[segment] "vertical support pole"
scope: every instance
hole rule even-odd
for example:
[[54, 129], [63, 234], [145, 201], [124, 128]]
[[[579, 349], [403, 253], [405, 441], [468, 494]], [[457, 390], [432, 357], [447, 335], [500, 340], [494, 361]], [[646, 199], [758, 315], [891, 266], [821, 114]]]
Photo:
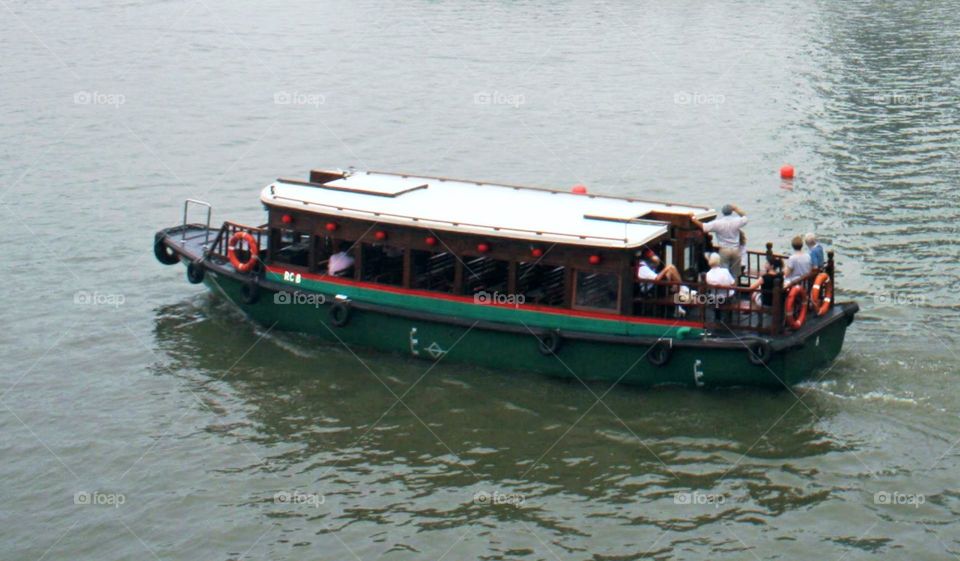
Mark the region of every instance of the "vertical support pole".
[[827, 252], [827, 262], [826, 267], [830, 280], [830, 284], [832, 289], [833, 297], [831, 300], [830, 307], [832, 309], [836, 300], [837, 288], [835, 278], [835, 255], [832, 249]]
[[771, 328], [772, 334], [778, 334], [783, 331], [784, 319], [784, 311], [783, 306], [784, 302], [783, 293], [783, 280], [782, 273], [775, 276], [774, 281], [772, 298], [773, 318], [773, 322]]
[[403, 260], [402, 287], [409, 288], [411, 287], [412, 271], [412, 255], [413, 249], [407, 247], [404, 251]]
[[464, 293], [464, 264], [461, 259], [455, 256], [454, 263], [454, 278], [453, 282], [452, 293], [458, 295]]
[[361, 240], [356, 240], [353, 250], [354, 254], [354, 278], [357, 280], [361, 280], [363, 271], [363, 245]]

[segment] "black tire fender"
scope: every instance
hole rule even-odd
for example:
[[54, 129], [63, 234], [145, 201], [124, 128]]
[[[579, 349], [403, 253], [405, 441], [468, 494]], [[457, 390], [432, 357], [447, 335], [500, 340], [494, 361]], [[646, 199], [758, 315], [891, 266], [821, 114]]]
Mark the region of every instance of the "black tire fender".
[[747, 347], [748, 357], [751, 363], [758, 366], [762, 366], [766, 364], [772, 356], [772, 349], [768, 341], [761, 339], [756, 339], [747, 343]]
[[667, 339], [665, 340], [660, 340], [653, 344], [647, 353], [647, 360], [653, 365], [659, 367], [666, 365], [670, 361], [672, 354], [672, 339]]
[[161, 233], [155, 235], [154, 248], [154, 253], [157, 260], [164, 265], [173, 265], [179, 262], [179, 256], [164, 243], [165, 235]]
[[242, 301], [248, 305], [253, 305], [259, 301], [260, 293], [259, 286], [256, 280], [242, 284], [240, 291]]
[[336, 327], [343, 327], [349, 322], [351, 309], [349, 302], [350, 301], [338, 300], [331, 305], [328, 316], [331, 324]]
[[538, 342], [538, 348], [540, 353], [547, 356], [556, 354], [562, 343], [562, 337], [559, 330], [546, 331], [542, 336], [537, 336]]
[[187, 267], [187, 279], [192, 284], [198, 284], [202, 282], [204, 278], [205, 270], [202, 261], [191, 261]]

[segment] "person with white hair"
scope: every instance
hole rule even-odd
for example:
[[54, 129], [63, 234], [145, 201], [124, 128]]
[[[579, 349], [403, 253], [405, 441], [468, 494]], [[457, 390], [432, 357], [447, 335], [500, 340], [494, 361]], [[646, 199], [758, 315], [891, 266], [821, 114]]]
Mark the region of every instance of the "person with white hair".
[[[736, 293], [733, 289], [736, 285], [736, 280], [727, 268], [723, 266], [721, 256], [716, 253], [712, 253], [709, 257], [708, 261], [710, 269], [706, 274], [705, 279], [707, 284], [714, 288], [714, 293], [718, 298], [718, 300], [731, 297]], [[726, 290], [716, 290], [717, 287]]]
[[810, 258], [811, 266], [818, 269], [823, 269], [825, 262], [824, 248], [819, 244], [815, 234], [811, 232], [805, 235], [805, 242], [808, 248], [808, 254]]
[[741, 273], [741, 230], [747, 223], [747, 217], [741, 208], [733, 204], [725, 204], [721, 210], [723, 216], [710, 222], [704, 223], [691, 216], [691, 223], [700, 228], [706, 233], [714, 232], [719, 248], [719, 255], [723, 264], [736, 279]]

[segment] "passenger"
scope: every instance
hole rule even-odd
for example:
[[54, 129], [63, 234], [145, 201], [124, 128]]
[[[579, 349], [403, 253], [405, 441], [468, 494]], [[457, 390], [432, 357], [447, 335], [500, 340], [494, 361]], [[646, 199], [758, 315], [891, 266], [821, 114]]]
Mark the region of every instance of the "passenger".
[[736, 286], [736, 280], [727, 268], [722, 265], [722, 259], [716, 252], [710, 255], [708, 262], [711, 268], [706, 274], [706, 283], [712, 287], [729, 288], [728, 290], [713, 290], [713, 294], [717, 297], [717, 303], [721, 305], [725, 299], [732, 297], [735, 293], [734, 286]]
[[328, 275], [335, 276], [343, 276], [354, 266], [354, 258], [350, 253], [351, 246], [346, 242], [341, 242], [338, 247], [339, 251], [331, 255], [328, 262]]
[[805, 237], [805, 241], [808, 248], [808, 252], [812, 267], [819, 269], [823, 269], [825, 262], [824, 248], [818, 242], [814, 233], [807, 233]]
[[[651, 282], [643, 282], [646, 281], [667, 281], [675, 283], [680, 283], [682, 279], [680, 274], [676, 267], [672, 264], [664, 266], [660, 269], [663, 264], [659, 257], [652, 250], [647, 249], [644, 253], [638, 264], [637, 275], [637, 280], [641, 282], [641, 287], [645, 292], [651, 290], [656, 286]], [[676, 292], [676, 286], [671, 286], [671, 292]]]
[[[702, 223], [691, 215], [691, 222], [707, 233], [713, 232], [716, 236], [719, 247], [719, 253], [722, 265], [727, 268], [734, 278], [739, 277], [742, 271], [741, 262], [741, 244], [740, 235], [741, 229], [746, 225], [748, 220], [743, 210], [736, 205], [727, 204], [722, 207], [723, 216], [707, 223]], [[735, 211], [737, 216], [732, 215]]]
[[786, 288], [806, 275], [811, 272], [811, 259], [810, 255], [803, 252], [804, 241], [802, 236], [798, 235], [792, 239], [791, 245], [795, 251], [788, 260], [784, 268], [785, 281], [784, 286]]
[[777, 276], [782, 274], [783, 263], [782, 259], [768, 256], [765, 261], [762, 274], [750, 286], [752, 292], [752, 300], [755, 305], [759, 307], [772, 305], [773, 281]]

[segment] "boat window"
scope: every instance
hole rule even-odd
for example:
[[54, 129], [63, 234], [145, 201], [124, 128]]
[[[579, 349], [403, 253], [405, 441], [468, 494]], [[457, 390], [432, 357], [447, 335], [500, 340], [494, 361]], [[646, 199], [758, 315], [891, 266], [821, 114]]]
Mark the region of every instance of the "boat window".
[[497, 293], [506, 295], [508, 291], [509, 263], [505, 261], [497, 260], [486, 257], [468, 257], [464, 259], [463, 275], [466, 295], [472, 295], [483, 292], [491, 294]]
[[600, 273], [577, 271], [576, 278], [574, 307], [591, 308], [607, 310], [617, 310], [619, 306], [619, 293], [620, 279], [616, 274]]
[[563, 306], [565, 291], [565, 267], [520, 262], [517, 268], [517, 293], [523, 296], [523, 302], [530, 304], [553, 306]]
[[403, 281], [404, 253], [403, 248], [379, 244], [370, 244], [362, 243], [361, 274], [361, 280], [371, 282], [399, 286]]
[[413, 288], [446, 292], [452, 292], [455, 278], [455, 264], [456, 258], [449, 252], [434, 253], [427, 251], [411, 250], [411, 284]]
[[304, 267], [308, 266], [311, 235], [291, 230], [276, 230], [275, 233], [271, 238], [275, 244], [271, 256], [272, 262]]
[[328, 236], [315, 236], [314, 241], [315, 247], [314, 249], [315, 261], [310, 270], [326, 273], [328, 268], [328, 263], [330, 255], [334, 253], [335, 241]]

